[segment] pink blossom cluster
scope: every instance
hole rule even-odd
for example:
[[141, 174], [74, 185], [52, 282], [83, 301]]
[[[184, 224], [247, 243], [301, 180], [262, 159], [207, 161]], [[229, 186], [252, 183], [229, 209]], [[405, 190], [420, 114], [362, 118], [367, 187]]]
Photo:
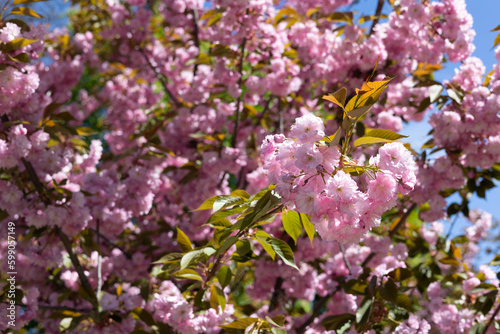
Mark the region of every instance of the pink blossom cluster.
[[[278, 276], [283, 277], [284, 296], [308, 301], [334, 293], [327, 305], [328, 314], [355, 313], [362, 299], [338, 289], [341, 278], [356, 279], [363, 271], [362, 263], [372, 251], [377, 254], [369, 261], [370, 275], [382, 279], [395, 268], [406, 268], [407, 246], [365, 232], [380, 223], [380, 215], [395, 205], [398, 192], [406, 196], [415, 187], [411, 199], [420, 204], [429, 202], [430, 211], [419, 211], [420, 217], [430, 222], [444, 217], [442, 189], [463, 187], [469, 176], [463, 168], [489, 168], [499, 159], [498, 116], [500, 77], [498, 66], [488, 85], [482, 86], [484, 67], [477, 59], [467, 58], [473, 50], [472, 20], [462, 0], [429, 1], [401, 0], [399, 11], [380, 21], [371, 34], [356, 24], [333, 23], [328, 15], [353, 1], [295, 0], [287, 2], [299, 14], [297, 21], [273, 22], [280, 8], [271, 0], [233, 1], [165, 0], [153, 11], [145, 0], [106, 1], [97, 8], [110, 20], [96, 23], [99, 29], [72, 33], [60, 28], [45, 35], [43, 26], [32, 26], [29, 32], [12, 22], [1, 24], [0, 43], [22, 37], [37, 41], [17, 50], [0, 54], [0, 65], [10, 65], [0, 72], [0, 172], [0, 210], [18, 225], [19, 242], [16, 269], [23, 280], [17, 287], [25, 292], [19, 327], [34, 319], [49, 333], [60, 333], [60, 319], [49, 318], [50, 308], [91, 309], [92, 305], [78, 294], [82, 282], [55, 232], [61, 230], [70, 240], [92, 289], [98, 288], [96, 242], [100, 245], [103, 291], [100, 301], [105, 314], [121, 318], [101, 323], [82, 322], [73, 332], [126, 333], [150, 328], [131, 311], [142, 306], [157, 322], [183, 333], [218, 333], [220, 324], [231, 322], [234, 309], [229, 303], [225, 309], [196, 312], [183, 296], [186, 287], [155, 278], [150, 263], [162, 253], [180, 251], [173, 232], [179, 226], [198, 247], [213, 235], [209, 227], [199, 227], [206, 222], [210, 213], [192, 211], [208, 198], [242, 188], [253, 194], [273, 182], [286, 207], [309, 214], [323, 240], [297, 242], [295, 257], [300, 273], [280, 262], [278, 272], [266, 257], [258, 260], [252, 272], [254, 283], [247, 293], [257, 301], [271, 298]], [[419, 87], [408, 76], [422, 63], [438, 64], [443, 57], [464, 63], [450, 84], [465, 92], [461, 106], [449, 104], [431, 117], [435, 144], [447, 152], [462, 151], [460, 156], [449, 154], [429, 163], [420, 161], [417, 186], [412, 155], [399, 143], [384, 144], [376, 154], [360, 149], [350, 159], [335, 147], [319, 143], [327, 132], [322, 121], [308, 112], [322, 108], [317, 97], [340, 84], [358, 88], [378, 58], [383, 72], [398, 78], [389, 86], [385, 106], [375, 106], [363, 121], [366, 126], [400, 130], [403, 121], [420, 121], [426, 112], [417, 113], [419, 104], [429, 95], [429, 88]], [[395, 329], [401, 332], [428, 331], [429, 324], [438, 331], [454, 328], [469, 330], [470, 324], [490, 318], [472, 315], [431, 292], [429, 296], [437, 301], [434, 314], [412, 315]], [[470, 241], [464, 249], [466, 262], [491, 225], [489, 214], [470, 212], [474, 225], [464, 231]], [[84, 131], [97, 113], [103, 114], [102, 132], [91, 137], [76, 136], [70, 129]], [[421, 235], [433, 248], [443, 229], [437, 221], [429, 229], [422, 227]], [[267, 136], [281, 127], [286, 130], [298, 115], [303, 115], [286, 135]], [[279, 219], [263, 227], [274, 235], [282, 234]], [[498, 287], [494, 272], [487, 266], [480, 269], [488, 281]], [[468, 293], [479, 283], [476, 276], [463, 281], [463, 290]], [[362, 245], [350, 244], [343, 255], [334, 239], [342, 243], [358, 241], [364, 236]], [[318, 319], [307, 328], [307, 333], [325, 333]], [[46, 39], [51, 41], [45, 52], [50, 62], [37, 61]], [[7, 60], [24, 53], [31, 58], [28, 64]], [[287, 326], [300, 326], [308, 315], [295, 319], [287, 318]], [[31, 178], [33, 172], [43, 187], [39, 194]], [[255, 313], [264, 318], [269, 310], [267, 304]], [[327, 125], [328, 133], [338, 125], [332, 119]], [[261, 141], [263, 167], [257, 158]], [[353, 170], [366, 171], [359, 177], [350, 175]], [[2, 240], [0, 250], [5, 255], [8, 245]], [[69, 45], [57, 46], [68, 35]], [[309, 9], [318, 9], [313, 15], [306, 15]], [[9, 271], [3, 260], [1, 272]], [[6, 329], [1, 315], [0, 330]], [[87, 79], [99, 78], [89, 86]], [[140, 289], [150, 292], [145, 299]]]
[[[286, 207], [310, 215], [321, 237], [327, 240], [335, 240], [342, 243], [358, 241], [371, 228], [380, 225], [380, 215], [396, 204], [397, 192], [405, 195], [412, 191], [416, 181], [415, 164], [409, 151], [400, 143], [390, 143], [381, 147], [377, 156], [371, 158], [369, 167], [358, 166], [356, 162], [341, 154], [336, 146], [323, 145], [316, 143], [325, 137], [323, 121], [310, 113], [296, 119], [290, 131], [291, 138], [287, 138], [283, 135], [266, 136], [261, 148], [261, 155], [270, 183], [276, 184], [276, 189]], [[347, 172], [347, 168], [360, 169], [367, 172], [364, 176], [356, 180]]]
[[146, 307], [151, 313], [155, 320], [169, 325], [175, 330], [181, 333], [193, 334], [200, 333], [208, 333], [206, 334], [218, 333], [220, 329], [218, 326], [223, 324], [232, 314], [234, 311], [233, 305], [227, 304], [223, 312], [219, 306], [219, 310], [210, 309], [202, 313], [194, 313], [192, 305], [183, 297], [180, 290], [170, 281], [164, 281], [161, 285], [158, 292], [156, 293]]

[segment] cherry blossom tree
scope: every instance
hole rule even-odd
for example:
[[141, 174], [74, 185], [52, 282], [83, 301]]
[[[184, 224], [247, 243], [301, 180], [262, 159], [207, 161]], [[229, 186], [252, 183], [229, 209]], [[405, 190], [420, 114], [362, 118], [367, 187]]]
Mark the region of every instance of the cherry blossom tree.
[[[29, 18], [41, 18], [30, 0], [6, 0], [0, 14], [0, 220], [4, 237], [0, 240], [2, 288], [1, 330], [5, 332], [84, 333], [494, 333], [500, 330], [499, 254], [488, 264], [476, 265], [479, 244], [492, 232], [493, 215], [468, 205], [471, 196], [484, 197], [500, 178], [500, 64], [488, 71], [479, 58], [472, 57], [474, 33], [464, 0], [379, 0], [374, 15], [360, 15], [352, 10], [353, 0], [209, 0], [74, 0], [68, 27], [50, 30], [43, 24], [31, 24]], [[432, 128], [428, 142], [417, 148], [401, 132], [405, 123], [428, 121]], [[459, 216], [471, 223], [455, 238], [444, 232], [444, 221], [453, 224]], [[440, 83], [433, 75], [447, 62], [461, 64], [454, 76]], [[15, 321], [10, 318], [9, 305], [15, 305]], [[500, 63], [499, 46], [493, 51]]]

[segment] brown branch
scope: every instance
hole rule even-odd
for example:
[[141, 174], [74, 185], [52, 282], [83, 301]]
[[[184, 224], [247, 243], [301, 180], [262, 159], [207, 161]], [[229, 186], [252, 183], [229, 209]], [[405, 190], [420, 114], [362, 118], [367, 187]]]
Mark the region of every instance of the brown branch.
[[[128, 252], [123, 249], [123, 248], [112, 241], [104, 235], [100, 233], [99, 233], [94, 229], [89, 227], [89, 231], [90, 230], [95, 233], [96, 233], [98, 239], [101, 238], [107, 243], [111, 246], [118, 249], [130, 260], [132, 259], [132, 255]], [[99, 239], [97, 242], [99, 246]]]
[[275, 97], [271, 96], [267, 101], [265, 106], [261, 114], [254, 125], [254, 130], [260, 124], [268, 110], [269, 110], [270, 104], [272, 100]]
[[271, 298], [269, 307], [268, 312], [271, 312], [275, 310], [279, 305], [279, 300], [282, 295], [283, 295], [284, 291], [282, 288], [282, 285], [284, 281], [282, 277], [278, 277], [276, 280], [272, 296]]
[[168, 87], [166, 77], [160, 73], [157, 68], [153, 65], [148, 57], [145, 52], [143, 48], [139, 47], [135, 48], [140, 51], [147, 63], [150, 68], [154, 73], [156, 77], [160, 82], [162, 86], [165, 91], [169, 96], [177, 107], [180, 107], [181, 105], [180, 101], [179, 101]]
[[377, 6], [376, 8], [375, 17], [372, 23], [369, 34], [370, 35], [372, 34], [376, 25], [378, 24], [385, 0], [378, 0]]
[[486, 325], [482, 333], [482, 334], [486, 334], [489, 328], [493, 323], [495, 318], [499, 312], [500, 310], [500, 302], [499, 305], [498, 305], [490, 319]]
[[342, 254], [343, 260], [345, 265], [348, 270], [350, 275], [352, 274], [351, 266], [350, 265], [346, 257], [344, 246], [339, 241], [338, 243], [339, 247]]
[[[57, 226], [55, 228], [56, 232], [61, 240], [80, 279], [82, 287], [87, 294], [93, 306], [97, 309], [97, 299], [95, 295], [91, 285], [84, 273], [84, 271], [78, 258], [73, 251], [71, 243], [67, 235]], [[51, 203], [49, 198], [45, 194], [45, 189], [43, 185], [37, 175], [31, 163], [23, 158], [22, 161], [27, 171], [29, 176], [37, 191], [45, 205], [50, 205]]]
[[[194, 24], [193, 32], [193, 38], [195, 46], [198, 48], [198, 56], [200, 53], [200, 49], [199, 30], [198, 24], [199, 16], [198, 9], [194, 6], [193, 13], [193, 26]], [[193, 80], [195, 76], [196, 76], [199, 64], [195, 63], [193, 70]]]
[[[395, 227], [389, 232], [388, 236], [391, 238], [398, 232], [399, 228], [405, 224], [407, 219], [411, 213], [416, 207], [417, 206], [414, 202], [404, 213], [403, 215]], [[371, 260], [376, 254], [376, 253], [372, 251], [363, 262], [360, 266], [365, 267]]]
[[[237, 143], [237, 136], [240, 119], [240, 109], [243, 95], [243, 91], [238, 98], [237, 103], [235, 117], [235, 123], [233, 131], [233, 136], [231, 145], [234, 149], [235, 148]], [[245, 38], [244, 36], [241, 46], [241, 53], [239, 63], [239, 67], [238, 71], [240, 75], [239, 79], [238, 80], [238, 86], [240, 87], [242, 86], [243, 76], [243, 67], [245, 48], [247, 40], [246, 36]]]
[[86, 276], [78, 258], [73, 251], [71, 243], [67, 235], [61, 231], [59, 227], [56, 227], [56, 231], [64, 246], [78, 275], [82, 285], [82, 287], [88, 295], [93, 306], [97, 308], [98, 305], [96, 296]]

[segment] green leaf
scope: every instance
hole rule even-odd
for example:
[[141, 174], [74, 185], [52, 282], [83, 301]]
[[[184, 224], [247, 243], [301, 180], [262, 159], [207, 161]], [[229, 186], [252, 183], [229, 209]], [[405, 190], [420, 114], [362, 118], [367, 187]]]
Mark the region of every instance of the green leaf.
[[365, 295], [368, 285], [365, 281], [352, 279], [344, 284], [343, 285], [344, 291], [347, 293], [355, 295]]
[[212, 209], [213, 207], [214, 202], [220, 197], [218, 196], [214, 196], [206, 200], [195, 210], [193, 211], [198, 211], [203, 210]]
[[486, 323], [484, 322], [479, 322], [481, 323], [477, 323], [470, 329], [469, 334], [482, 334], [484, 333], [484, 329], [486, 325]]
[[147, 311], [146, 310], [139, 307], [138, 307], [133, 310], [133, 314], [138, 318], [143, 321], [146, 325], [151, 326], [152, 326], [156, 323], [155, 322], [151, 314]]
[[180, 262], [180, 268], [181, 270], [186, 268], [201, 255], [203, 254], [203, 250], [196, 250], [194, 251], [189, 252], [185, 254], [184, 254]]
[[313, 245], [313, 241], [315, 233], [315, 229], [314, 224], [311, 223], [308, 215], [301, 213], [300, 215], [300, 219], [303, 226], [310, 240], [311, 244], [312, 247]]
[[379, 287], [379, 290], [378, 288], [380, 294], [383, 299], [393, 303], [397, 302], [398, 293], [398, 289], [394, 282], [392, 280], [388, 280], [384, 285]]
[[496, 266], [500, 265], [500, 254], [496, 255], [494, 259], [488, 264], [491, 266]]
[[277, 315], [271, 318], [272, 322], [267, 319], [270, 317], [266, 317], [266, 321], [267, 320], [274, 325], [279, 327], [283, 327], [285, 324], [285, 316], [283, 315]]
[[241, 205], [243, 206], [239, 206], [226, 210], [219, 211], [214, 214], [210, 217], [208, 221], [205, 225], [213, 225], [214, 222], [217, 222], [227, 217], [243, 211], [249, 206], [247, 205]]
[[39, 40], [32, 40], [24, 38], [17, 38], [7, 43], [0, 47], [0, 52], [1, 50], [4, 54], [5, 53], [20, 49], [26, 46], [38, 41]]
[[252, 224], [267, 215], [268, 211], [275, 207], [279, 203], [282, 201], [279, 198], [272, 194], [271, 190], [267, 190], [263, 196], [259, 199], [251, 213], [245, 216], [245, 217], [241, 222], [240, 231], [245, 229]]
[[499, 43], [500, 45], [500, 34], [498, 34], [495, 39], [494, 42], [493, 48], [494, 47], [496, 47]]
[[214, 285], [213, 284], [210, 288], [211, 292], [210, 301], [210, 307], [215, 309], [218, 313], [218, 306], [220, 306], [223, 312], [225, 309], [226, 303], [226, 299], [224, 293], [221, 289]]
[[352, 314], [347, 313], [343, 313], [345, 314], [342, 314], [330, 316], [325, 317], [321, 322], [321, 323], [325, 328], [325, 329], [329, 331], [332, 330], [337, 330], [344, 326], [345, 324], [353, 322], [356, 318], [356, 316]]
[[387, 78], [381, 81], [369, 82], [364, 83], [361, 90], [357, 90], [355, 98], [354, 96], [345, 107], [346, 111], [354, 111], [355, 109], [359, 109], [363, 107], [369, 107], [365, 112], [377, 101], [382, 93], [387, 87], [387, 84], [394, 78]]
[[231, 192], [231, 196], [235, 197], [239, 197], [244, 199], [247, 200], [251, 197], [250, 196], [245, 190], [238, 189]]
[[365, 298], [362, 302], [359, 308], [357, 309], [356, 314], [356, 320], [357, 324], [359, 324], [363, 326], [367, 323], [370, 317], [372, 302], [373, 304], [373, 299], [371, 298]]
[[372, 105], [368, 105], [370, 106], [365, 106], [355, 109], [351, 111], [347, 112], [347, 114], [350, 119], [357, 120], [367, 112], [368, 112]]
[[190, 269], [182, 269], [184, 270], [177, 271], [173, 276], [178, 279], [186, 279], [195, 280], [203, 282], [203, 280], [199, 273], [194, 270]]
[[439, 97], [440, 97], [442, 92], [443, 92], [443, 86], [441, 85], [434, 85], [429, 87], [429, 98], [431, 103], [432, 103], [436, 102]]
[[412, 273], [409, 269], [405, 268], [397, 268], [389, 273], [388, 275], [393, 279], [396, 281], [402, 281], [412, 277]]
[[267, 240], [271, 245], [272, 248], [285, 263], [286, 264], [298, 270], [299, 270], [294, 261], [294, 256], [293, 252], [290, 247], [287, 243], [279, 239], [273, 238], [272, 237]]
[[212, 238], [213, 242], [216, 247], [220, 247], [222, 242], [233, 232], [233, 229], [232, 224], [231, 226], [223, 229], [219, 229], [214, 232], [214, 237]]
[[43, 18], [43, 16], [42, 16], [35, 11], [29, 8], [25, 7], [16, 7], [11, 10], [10, 14], [14, 15], [18, 15], [27, 16], [38, 18]]
[[335, 133], [333, 135], [329, 136], [326, 136], [321, 140], [327, 142], [330, 146], [334, 146], [338, 144], [340, 140], [341, 134], [341, 127], [339, 127]]
[[412, 311], [412, 304], [411, 300], [407, 295], [403, 294], [399, 294], [397, 297], [396, 302], [397, 305], [406, 309], [410, 311]]
[[20, 27], [22, 32], [29, 32], [30, 30], [30, 29], [29, 25], [25, 22], [19, 19], [11, 19], [6, 22], [8, 22], [13, 23]]
[[485, 315], [489, 313], [493, 306], [495, 302], [496, 297], [498, 293], [498, 290], [494, 290], [478, 297], [473, 307], [474, 309], [475, 310], [480, 312]]
[[357, 147], [363, 145], [384, 142], [391, 142], [399, 139], [409, 137], [407, 136], [398, 134], [390, 130], [378, 129], [367, 129], [364, 137], [359, 138], [355, 141], [354, 146]]
[[193, 248], [190, 240], [186, 234], [181, 230], [178, 227], [176, 228], [177, 232], [177, 242], [183, 251], [184, 252], [189, 252], [194, 249]]
[[333, 94], [325, 95], [324, 94], [323, 99], [327, 100], [334, 103], [344, 109], [344, 105], [346, 100], [347, 93], [347, 89], [343, 87], [334, 93]]
[[297, 244], [297, 240], [302, 230], [302, 225], [300, 217], [300, 215], [296, 212], [292, 210], [288, 210], [290, 211], [284, 211], [282, 215], [282, 223], [285, 230], [290, 236], [294, 240], [295, 244]]
[[483, 292], [489, 290], [495, 290], [497, 289], [495, 285], [487, 283], [481, 283], [471, 290], [471, 293], [476, 293]]
[[28, 63], [30, 59], [28, 55], [26, 53], [22, 53], [14, 57], [11, 57], [11, 56], [7, 54], [6, 56], [7, 60], [11, 61], [16, 62]]
[[232, 273], [229, 267], [224, 265], [222, 266], [221, 266], [217, 275], [217, 277], [222, 288], [225, 288], [230, 282], [232, 277]]
[[13, 5], [23, 4], [26, 3], [43, 2], [47, 1], [49, 0], [14, 0], [13, 3]]
[[172, 252], [173, 253], [169, 253], [163, 256], [158, 260], [153, 262], [153, 264], [158, 264], [172, 262], [180, 260], [183, 256], [183, 254], [182, 253]]
[[271, 245], [267, 242], [267, 239], [271, 236], [265, 232], [261, 230], [258, 230], [253, 238], [255, 240], [259, 242], [267, 253], [270, 255], [273, 260], [275, 260], [275, 257], [276, 253], [273, 249]]
[[244, 330], [256, 322], [259, 321], [259, 318], [241, 318], [227, 325], [218, 326], [230, 333], [236, 333], [238, 332], [233, 330]]
[[210, 26], [218, 22], [222, 17], [223, 13], [218, 13], [214, 15], [208, 20], [207, 25]]
[[214, 248], [210, 247], [206, 247], [202, 249], [204, 254], [207, 255], [208, 258], [213, 255], [216, 251]]
[[238, 197], [234, 197], [226, 195], [223, 195], [218, 197], [213, 204], [213, 212], [216, 212], [223, 208], [242, 203], [245, 201], [243, 198]]
[[244, 240], [239, 240], [236, 242], [236, 246], [237, 248], [236, 253], [241, 256], [246, 256], [247, 254], [252, 252], [252, 249], [250, 243], [248, 239], [242, 239]]
[[460, 264], [456, 258], [448, 256], [449, 257], [447, 257], [440, 259], [439, 258], [439, 263], [440, 262], [447, 265], [452, 265], [459, 266]]
[[231, 236], [226, 239], [222, 245], [217, 251], [215, 257], [217, 257], [222, 253], [226, 251], [239, 240], [237, 236]]

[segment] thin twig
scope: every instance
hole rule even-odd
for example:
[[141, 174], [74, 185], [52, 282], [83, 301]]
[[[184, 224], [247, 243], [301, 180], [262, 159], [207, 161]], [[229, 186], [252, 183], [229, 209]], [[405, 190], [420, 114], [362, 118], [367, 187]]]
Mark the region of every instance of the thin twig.
[[89, 231], [90, 230], [95, 233], [107, 243], [111, 246], [120, 250], [129, 260], [132, 259], [132, 255], [121, 247], [102, 234], [97, 232], [98, 231], [89, 227]]
[[259, 126], [265, 115], [269, 109], [270, 105], [270, 103], [274, 97], [275, 96], [271, 96], [267, 101], [265, 106], [261, 114], [254, 125], [254, 129]]
[[71, 243], [67, 235], [61, 231], [59, 227], [56, 227], [56, 231], [63, 244], [78, 275], [82, 285], [82, 287], [88, 295], [91, 300], [90, 301], [95, 309], [98, 306], [97, 299], [94, 293], [93, 289], [88, 280], [78, 258], [73, 251]]
[[[237, 138], [238, 130], [240, 119], [240, 109], [243, 95], [243, 91], [238, 98], [237, 103], [235, 115], [235, 123], [233, 131], [233, 136], [231, 145], [234, 149], [235, 148], [237, 143]], [[239, 63], [239, 67], [238, 71], [240, 75], [240, 76], [238, 80], [238, 87], [242, 87], [243, 75], [243, 66], [245, 49], [246, 43], [248, 38], [244, 37], [241, 46], [241, 53]]]
[[495, 318], [499, 312], [500, 310], [500, 302], [499, 305], [498, 305], [490, 319], [486, 325], [482, 333], [482, 334], [486, 334], [489, 328], [493, 323]]
[[153, 71], [156, 77], [160, 82], [165, 91], [169, 96], [177, 107], [180, 107], [181, 105], [180, 101], [179, 101], [168, 87], [166, 78], [163, 76], [151, 62], [143, 48], [137, 46], [137, 50], [139, 50], [143, 56], [151, 70]]
[[[88, 295], [91, 300], [92, 305], [97, 308], [97, 300], [91, 285], [86, 276], [79, 260], [75, 253], [73, 251], [71, 243], [67, 235], [57, 226], [56, 226], [55, 230], [62, 242], [78, 275], [84, 290]], [[31, 163], [23, 158], [22, 161], [28, 173], [28, 174], [38, 193], [45, 205], [50, 205], [51, 203], [49, 199], [45, 194], [43, 185], [39, 179]]]
[[284, 126], [283, 113], [283, 109], [278, 106], [279, 122], [279, 133], [282, 134], [284, 133]]
[[272, 296], [271, 298], [269, 307], [268, 312], [271, 312], [275, 310], [279, 305], [279, 300], [284, 291], [282, 288], [282, 285], [284, 281], [282, 277], [281, 276], [276, 279], [276, 280]]
[[352, 272], [351, 267], [346, 257], [344, 246], [339, 242], [337, 242], [339, 246], [340, 250], [342, 254], [343, 260], [345, 264], [347, 269], [348, 269], [350, 275], [352, 275]]
[[[400, 227], [404, 225], [405, 224], [407, 219], [413, 210], [415, 209], [417, 205], [414, 202], [405, 212], [395, 227], [389, 232], [388, 236], [391, 238], [396, 234]], [[360, 266], [365, 267], [376, 254], [377, 253], [372, 251], [363, 262]]]
[[[194, 24], [193, 33], [193, 37], [194, 43], [198, 50], [198, 56], [200, 53], [200, 49], [199, 30], [198, 24], [199, 16], [198, 10], [195, 6], [193, 12], [193, 26]], [[199, 64], [195, 63], [193, 70], [193, 78], [196, 77], [197, 72]]]
[[375, 17], [372, 23], [369, 34], [370, 35], [372, 34], [376, 25], [378, 24], [385, 0], [378, 0], [377, 6], [376, 8]]
[[97, 286], [96, 295], [98, 306], [98, 310], [101, 311], [100, 299], [102, 286], [102, 266], [101, 262], [100, 241], [100, 235], [99, 231], [100, 227], [100, 221], [98, 218], [96, 221], [96, 225], [97, 237], [96, 235], [97, 242], [97, 246], [99, 249], [98, 253], [97, 268]]

